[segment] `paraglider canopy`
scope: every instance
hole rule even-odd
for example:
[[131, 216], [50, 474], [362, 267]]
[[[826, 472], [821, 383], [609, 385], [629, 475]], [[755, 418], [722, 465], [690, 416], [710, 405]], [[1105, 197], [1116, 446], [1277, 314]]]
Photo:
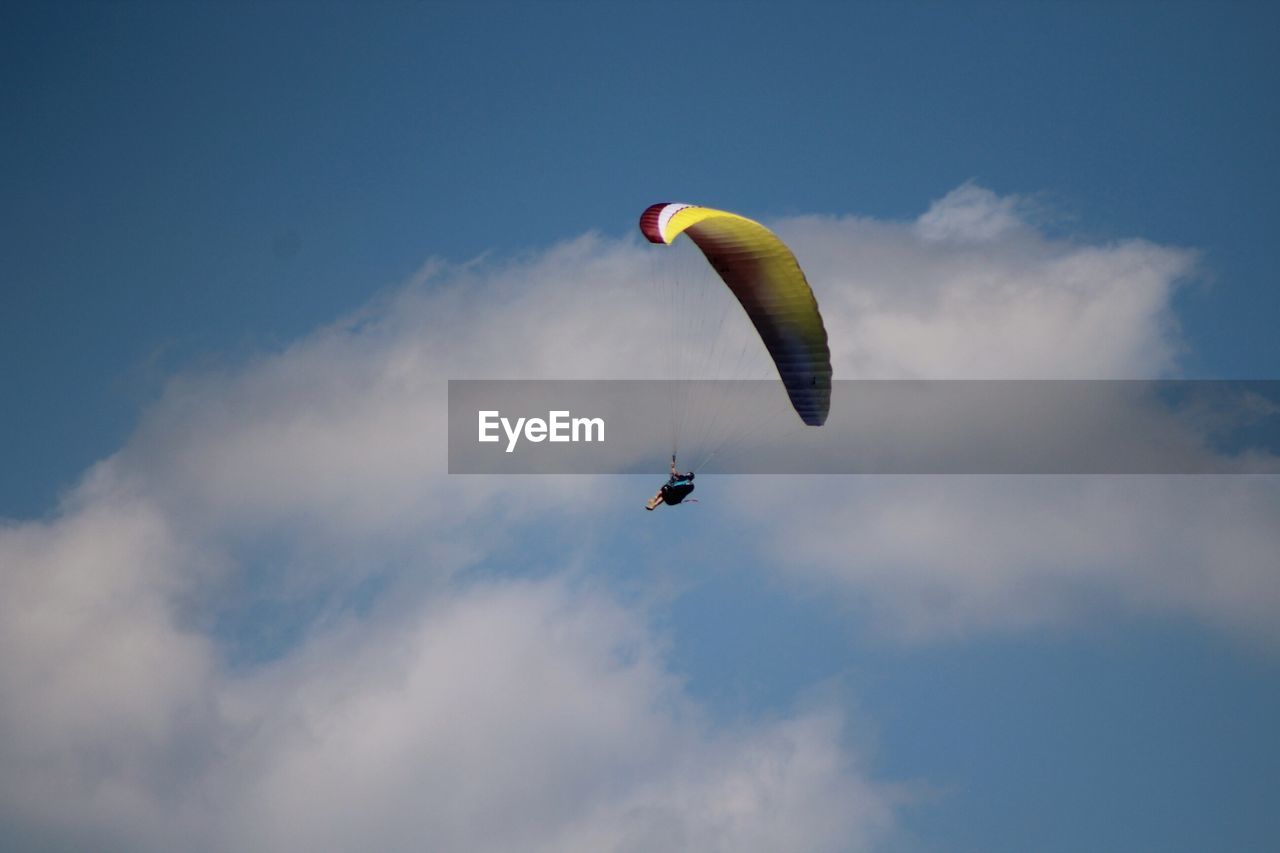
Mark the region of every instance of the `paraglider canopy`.
[[759, 223], [732, 213], [689, 204], [661, 203], [650, 206], [640, 217], [640, 230], [651, 243], [669, 244], [683, 233], [688, 235], [738, 300], [758, 332], [775, 365], [794, 409], [806, 425], [822, 426], [829, 412], [832, 370], [826, 330], [813, 293], [793, 253], [778, 237]]

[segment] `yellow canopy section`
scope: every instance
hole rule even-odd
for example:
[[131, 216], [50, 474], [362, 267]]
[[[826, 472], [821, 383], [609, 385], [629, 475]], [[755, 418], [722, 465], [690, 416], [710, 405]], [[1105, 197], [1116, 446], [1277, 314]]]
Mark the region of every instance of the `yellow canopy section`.
[[794, 407], [804, 423], [818, 427], [825, 422], [829, 409], [832, 372], [827, 334], [814, 294], [792, 252], [779, 238], [761, 224], [737, 214], [694, 205], [654, 204], [641, 215], [640, 228], [650, 242], [669, 244], [683, 232], [694, 242], [743, 306], [774, 361]]

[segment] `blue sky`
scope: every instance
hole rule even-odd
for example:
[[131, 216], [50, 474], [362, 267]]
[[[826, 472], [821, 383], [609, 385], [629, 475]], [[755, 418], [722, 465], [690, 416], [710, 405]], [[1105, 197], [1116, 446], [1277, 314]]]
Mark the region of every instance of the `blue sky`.
[[[1274, 849], [1280, 828], [1266, 801], [1280, 779], [1278, 644], [1277, 494], [1269, 480], [1160, 488], [1149, 483], [786, 483], [794, 510], [772, 513], [764, 485], [730, 485], [688, 514], [640, 514], [649, 482], [449, 484], [424, 444], [444, 399], [431, 383], [466, 374], [579, 376], [636, 366], [595, 348], [619, 332], [581, 289], [604, 269], [631, 270], [637, 214], [655, 200], [704, 202], [775, 223], [796, 248], [851, 351], [848, 361], [925, 374], [1276, 377], [1280, 205], [1277, 12], [1263, 4], [546, 4], [7, 4], [0, 13], [4, 278], [2, 307], [0, 543], [7, 597], [0, 757], [68, 797], [49, 814], [4, 779], [0, 807], [18, 842], [60, 844], [101, 831], [122, 849], [158, 848], [192, 827], [206, 838], [283, 849], [316, 845], [298, 826], [342, 784], [301, 785], [338, 757], [360, 765], [371, 790], [421, 791], [365, 810], [372, 823], [459, 849], [503, 848], [526, 824], [549, 850], [614, 841], [643, 850], [767, 837], [796, 849], [979, 850]], [[926, 210], [941, 216], [964, 205], [1018, 212], [1018, 228], [975, 250], [1010, 287], [992, 294], [990, 327], [947, 316], [947, 254], [911, 230]], [[1061, 352], [1019, 337], [1020, 311], [1062, 284], [1064, 263], [1097, 283], [1084, 306], [1139, 288], [1147, 300], [1123, 323], [1082, 330], [1069, 300], [1034, 317], [1064, 334]], [[445, 817], [412, 823], [440, 794], [432, 762], [478, 781], [475, 796], [440, 812], [507, 815], [515, 835], [469, 836]], [[740, 823], [699, 824], [725, 790], [758, 790], [749, 755], [772, 756], [784, 767], [772, 820], [744, 806]], [[334, 723], [313, 754], [289, 722], [364, 718], [404, 723], [408, 767]], [[455, 666], [483, 674], [464, 709], [493, 727], [453, 731], [430, 699]], [[228, 767], [208, 757], [248, 719], [263, 733], [263, 767]], [[459, 743], [544, 741], [561, 748], [504, 760], [436, 743], [435, 730]], [[209, 793], [209, 810], [175, 823], [154, 790], [172, 786]], [[563, 701], [523, 702], [515, 650]], [[528, 806], [509, 769], [545, 774], [557, 796]], [[622, 818], [644, 807], [680, 829], [646, 835]], [[922, 347], [894, 338], [894, 310], [930, 331]], [[64, 655], [84, 641], [105, 657], [90, 676]], [[489, 656], [460, 644], [506, 614]], [[426, 692], [385, 690], [372, 659]], [[584, 341], [568, 360], [539, 335], [539, 329]], [[583, 786], [625, 793], [579, 814]], [[668, 764], [656, 768], [618, 743], [629, 735]], [[128, 791], [135, 811], [76, 790]], [[99, 748], [112, 759], [87, 770], [68, 757]], [[526, 292], [545, 298], [524, 321], [515, 306]], [[421, 651], [401, 672], [388, 648]], [[258, 809], [234, 798], [238, 788], [260, 792]], [[376, 712], [343, 697], [383, 697]], [[626, 666], [594, 656], [618, 645]], [[440, 663], [436, 648], [468, 649]]]
[[624, 4], [387, 4], [374, 14], [353, 6], [273, 4], [229, 10], [203, 5], [8, 5], [5, 10], [6, 152], [4, 361], [30, 365], [4, 374], [6, 396], [22, 400], [23, 417], [5, 419], [5, 444], [16, 448], [20, 477], [6, 479], [0, 502], [12, 514], [38, 514], [86, 465], [116, 446], [170, 364], [281, 343], [402, 279], [428, 255], [463, 260], [487, 251], [517, 252], [588, 230], [629, 233], [634, 212], [658, 198], [706, 199], [761, 215], [834, 212], [907, 219], [963, 180], [1044, 199], [1068, 231], [1106, 238], [1136, 236], [1204, 251], [1209, 282], [1179, 294], [1190, 376], [1274, 376], [1280, 357], [1269, 323], [1276, 310], [1274, 227], [1280, 190], [1270, 154], [1280, 141], [1274, 105], [1277, 72], [1266, 37], [1275, 14], [1264, 6], [1061, 4], [802, 6], [752, 5], [741, 15], [722, 5], [651, 6], [645, 15]]

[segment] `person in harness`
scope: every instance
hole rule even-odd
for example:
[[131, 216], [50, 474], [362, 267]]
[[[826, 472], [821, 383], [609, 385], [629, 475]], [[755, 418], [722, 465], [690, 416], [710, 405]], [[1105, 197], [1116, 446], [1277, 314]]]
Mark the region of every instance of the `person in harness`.
[[651, 511], [657, 508], [660, 504], [677, 505], [684, 501], [694, 489], [693, 480], [695, 476], [693, 472], [679, 473], [676, 467], [676, 458], [673, 453], [671, 464], [670, 477], [667, 483], [663, 485], [657, 494], [646, 503], [646, 509]]

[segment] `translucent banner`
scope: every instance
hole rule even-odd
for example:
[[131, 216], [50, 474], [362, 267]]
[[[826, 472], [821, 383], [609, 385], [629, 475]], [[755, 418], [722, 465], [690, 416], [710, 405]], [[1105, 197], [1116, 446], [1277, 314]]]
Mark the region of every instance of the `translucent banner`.
[[449, 471], [455, 474], [651, 473], [664, 467], [674, 452], [683, 470], [728, 474], [1108, 474], [1207, 475], [1280, 473], [1280, 380], [1150, 381], [1017, 380], [1013, 381], [834, 381], [830, 414], [824, 427], [802, 424], [780, 382], [621, 380], [574, 381], [454, 380], [449, 382]]

